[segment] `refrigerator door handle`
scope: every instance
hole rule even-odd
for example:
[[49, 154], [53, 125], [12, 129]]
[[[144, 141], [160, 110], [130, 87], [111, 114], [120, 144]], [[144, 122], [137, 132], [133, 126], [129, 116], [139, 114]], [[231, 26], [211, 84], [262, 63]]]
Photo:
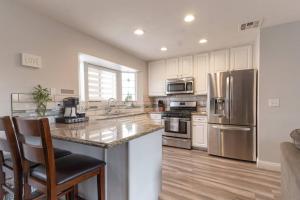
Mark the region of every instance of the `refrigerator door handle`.
[[225, 112], [226, 118], [230, 119], [229, 118], [229, 112], [230, 100], [231, 102], [230, 97], [230, 78], [229, 75], [226, 79], [226, 95], [225, 93], [226, 97], [225, 108]]
[[213, 125], [212, 128], [223, 130], [228, 130], [243, 131], [251, 131], [251, 128], [247, 127], [233, 126], [216, 125]]
[[[233, 96], [233, 92], [234, 92], [233, 88], [234, 82], [233, 83], [234, 79], [233, 76], [230, 76], [230, 97], [229, 108], [232, 112], [233, 106], [232, 108]], [[231, 121], [230, 123], [232, 123]]]

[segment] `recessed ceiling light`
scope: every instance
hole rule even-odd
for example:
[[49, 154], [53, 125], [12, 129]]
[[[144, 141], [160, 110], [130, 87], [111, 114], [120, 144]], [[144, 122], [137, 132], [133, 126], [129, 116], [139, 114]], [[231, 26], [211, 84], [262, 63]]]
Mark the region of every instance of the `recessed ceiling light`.
[[163, 46], [162, 48], [161, 46], [161, 51], [167, 51], [168, 50], [167, 47]]
[[184, 19], [184, 21], [189, 23], [195, 20], [195, 19], [194, 15], [188, 14], [190, 15], [186, 15]]
[[141, 29], [136, 29], [134, 32], [134, 34], [139, 36], [144, 35], [144, 31]]
[[202, 39], [200, 39], [199, 42], [200, 44], [204, 44], [208, 42], [208, 40], [204, 38]]

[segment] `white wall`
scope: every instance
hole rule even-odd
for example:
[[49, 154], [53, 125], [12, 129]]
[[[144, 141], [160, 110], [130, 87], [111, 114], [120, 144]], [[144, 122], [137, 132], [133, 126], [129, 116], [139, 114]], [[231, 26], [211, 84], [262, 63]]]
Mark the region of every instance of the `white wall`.
[[[0, 116], [10, 114], [10, 93], [15, 92], [30, 92], [33, 86], [40, 84], [46, 87], [60, 89], [62, 88], [78, 90], [79, 85], [78, 80], [78, 54], [79, 52], [91, 55], [133, 68], [141, 71], [141, 75], [139, 78], [139, 96], [143, 98], [143, 94], [147, 94], [147, 69], [146, 62], [112, 46], [94, 39], [46, 17], [40, 15], [14, 1], [8, 0], [0, 0], [0, 90]], [[20, 52], [31, 53], [42, 57], [43, 68], [38, 70], [20, 67]]]
[[[259, 160], [271, 162], [279, 163], [280, 147], [280, 142], [291, 140], [289, 134], [294, 128], [300, 128], [300, 22], [296, 22], [262, 29], [260, 37], [260, 46], [259, 89], [259, 113], [258, 130], [259, 152]], [[268, 98], [280, 98], [280, 107], [276, 108], [268, 107]]]

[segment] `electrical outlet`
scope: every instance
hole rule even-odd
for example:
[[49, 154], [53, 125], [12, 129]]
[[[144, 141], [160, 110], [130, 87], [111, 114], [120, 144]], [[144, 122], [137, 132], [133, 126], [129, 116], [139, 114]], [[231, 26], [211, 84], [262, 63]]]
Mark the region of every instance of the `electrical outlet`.
[[268, 106], [271, 107], [280, 107], [280, 102], [279, 98], [271, 98], [273, 99], [269, 99], [268, 102]]

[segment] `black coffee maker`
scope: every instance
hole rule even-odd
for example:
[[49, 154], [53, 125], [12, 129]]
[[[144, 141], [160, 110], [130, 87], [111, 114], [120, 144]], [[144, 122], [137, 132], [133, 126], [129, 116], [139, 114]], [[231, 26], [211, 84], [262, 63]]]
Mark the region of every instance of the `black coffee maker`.
[[69, 97], [64, 99], [63, 100], [63, 117], [56, 118], [56, 122], [59, 123], [64, 123], [69, 124], [83, 122], [88, 121], [88, 117], [85, 116], [85, 113], [78, 113], [77, 111], [77, 107], [79, 104], [79, 98], [75, 97]]

